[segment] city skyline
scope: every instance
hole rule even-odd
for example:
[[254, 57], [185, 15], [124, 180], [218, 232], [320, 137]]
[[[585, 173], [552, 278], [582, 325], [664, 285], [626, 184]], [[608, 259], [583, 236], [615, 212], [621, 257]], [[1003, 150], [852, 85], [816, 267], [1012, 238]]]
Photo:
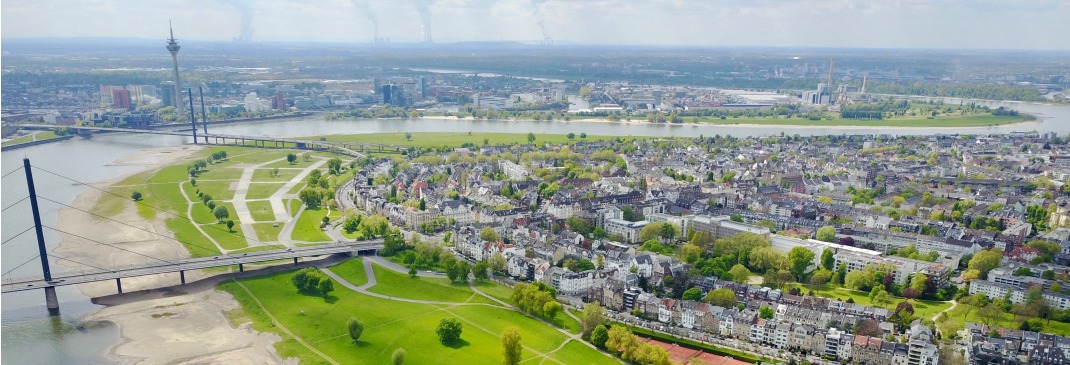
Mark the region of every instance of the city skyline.
[[164, 26], [170, 18], [183, 39], [209, 41], [291, 41], [367, 43], [377, 38], [395, 43], [437, 42], [510, 41], [533, 43], [679, 46], [988, 49], [1070, 50], [1070, 24], [1061, 18], [1070, 12], [1070, 0], [1055, 0], [1023, 2], [946, 0], [940, 1], [905, 0], [881, 2], [851, 0], [755, 1], [732, 0], [711, 2], [682, 0], [587, 1], [531, 0], [411, 0], [394, 2], [375, 0], [331, 0], [310, 4], [295, 0], [168, 0], [156, 2], [84, 0], [59, 3], [13, 0], [2, 3], [0, 34], [4, 39], [35, 38], [106, 37], [152, 39], [165, 37]]

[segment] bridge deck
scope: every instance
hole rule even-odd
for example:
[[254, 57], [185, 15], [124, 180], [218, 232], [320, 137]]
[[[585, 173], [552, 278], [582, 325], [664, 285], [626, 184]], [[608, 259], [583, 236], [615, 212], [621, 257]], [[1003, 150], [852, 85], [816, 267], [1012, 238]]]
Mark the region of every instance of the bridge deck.
[[383, 239], [366, 241], [335, 243], [315, 246], [254, 252], [235, 255], [224, 255], [154, 263], [113, 268], [111, 271], [97, 270], [86, 272], [72, 272], [53, 275], [52, 282], [47, 282], [40, 278], [17, 278], [4, 280], [0, 292], [5, 293], [68, 285], [167, 273], [233, 265], [316, 256], [382, 249]]

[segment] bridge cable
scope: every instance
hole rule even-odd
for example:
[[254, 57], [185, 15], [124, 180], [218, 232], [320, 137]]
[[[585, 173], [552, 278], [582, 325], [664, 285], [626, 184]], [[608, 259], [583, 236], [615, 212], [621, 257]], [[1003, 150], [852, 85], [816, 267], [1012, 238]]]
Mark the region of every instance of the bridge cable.
[[21, 166], [17, 168], [16, 169], [2, 175], [0, 178], [6, 178], [7, 176], [20, 170], [24, 167], [22, 166]]
[[29, 197], [28, 195], [20, 200], [5, 207], [1, 210], [0, 211], [1, 212], [5, 211], [14, 206], [28, 199]]
[[[80, 184], [123, 199], [129, 199], [129, 197], [123, 196], [118, 194], [74, 179], [42, 168], [37, 166], [32, 166], [39, 170], [71, 181], [75, 183]], [[187, 217], [170, 211], [165, 209], [139, 202], [134, 202], [137, 204], [165, 213], [174, 217], [183, 219], [188, 221], [195, 225], [199, 225], [198, 223]], [[264, 242], [239, 235], [237, 232], [231, 232], [222, 228], [210, 225], [205, 225], [205, 227], [229, 234], [241, 237], [241, 238], [258, 243], [268, 244]], [[215, 251], [217, 249], [210, 249], [211, 251]]]
[[35, 228], [35, 226], [32, 226], [14, 236], [9, 238], [8, 239], [3, 241], [0, 245], [1, 246], [7, 243], [31, 230]]
[[99, 267], [92, 265], [87, 264], [77, 261], [58, 256], [59, 255], [51, 254], [47, 254], [47, 256], [53, 257], [59, 260], [62, 260], [71, 262], [77, 264], [94, 268], [101, 270], [105, 272], [115, 273], [115, 269], [108, 269]]
[[62, 203], [56, 201], [43, 196], [37, 196], [40, 198], [58, 205], [85, 213], [93, 216], [136, 229], [170, 240], [186, 245], [210, 251], [215, 250], [215, 247], [211, 248], [180, 240], [176, 238], [150, 230], [135, 226], [128, 223], [116, 220], [112, 218], [101, 215], [75, 207]]
[[42, 226], [51, 230], [61, 233], [86, 240], [91, 242], [103, 245], [120, 250], [128, 252], [145, 257], [156, 260], [165, 262], [173, 265], [177, 265], [177, 263], [155, 257], [150, 255], [144, 254], [131, 250], [116, 246], [111, 244], [105, 243], [86, 237], [54, 228], [49, 226]]
[[5, 272], [1, 275], [0, 276], [6, 276], [10, 273], [20, 268], [30, 262], [31, 262], [36, 259], [41, 255], [38, 254], [21, 264], [12, 269]]

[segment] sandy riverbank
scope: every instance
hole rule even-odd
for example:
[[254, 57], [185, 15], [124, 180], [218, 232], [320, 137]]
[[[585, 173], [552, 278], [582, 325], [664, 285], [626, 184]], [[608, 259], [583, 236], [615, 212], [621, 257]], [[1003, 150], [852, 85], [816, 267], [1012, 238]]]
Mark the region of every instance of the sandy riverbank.
[[[118, 326], [122, 340], [109, 351], [123, 364], [280, 364], [287, 363], [276, 354], [272, 345], [280, 339], [272, 334], [260, 334], [245, 326], [233, 328], [224, 313], [237, 307], [238, 303], [229, 295], [208, 287], [159, 299], [129, 302], [107, 307], [87, 317], [87, 321], [110, 321]], [[89, 265], [107, 267], [151, 262], [156, 260], [145, 256], [169, 260], [189, 257], [188, 251], [178, 242], [160, 236], [172, 237], [165, 227], [162, 216], [151, 222], [141, 219], [132, 201], [115, 219], [131, 226], [92, 217], [71, 208], [60, 210], [57, 226], [60, 230], [87, 237], [124, 249], [111, 248], [76, 237], [62, 235], [61, 243], [53, 252], [61, 257], [68, 257]], [[140, 172], [149, 171], [192, 157], [201, 147], [184, 145], [149, 149], [117, 159], [112, 165], [141, 166]], [[123, 292], [130, 293], [179, 284], [178, 273], [123, 279]], [[81, 285], [77, 288], [87, 296], [92, 298], [116, 294], [115, 282], [108, 281]], [[105, 193], [88, 187], [70, 206], [90, 211]], [[59, 264], [73, 271], [81, 270], [81, 266], [60, 259]], [[187, 282], [205, 277], [201, 272], [191, 272], [186, 275]], [[122, 179], [92, 184], [97, 187], [106, 187]]]

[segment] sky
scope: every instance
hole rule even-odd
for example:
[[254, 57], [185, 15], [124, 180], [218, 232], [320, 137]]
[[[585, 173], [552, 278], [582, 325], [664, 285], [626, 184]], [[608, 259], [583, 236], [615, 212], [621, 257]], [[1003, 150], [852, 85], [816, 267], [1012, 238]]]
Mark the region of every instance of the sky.
[[793, 47], [1070, 50], [1070, 0], [148, 0], [5, 0], [0, 3], [0, 38], [122, 37], [127, 38], [167, 38], [167, 20], [173, 21], [176, 39], [224, 41], [236, 40], [263, 41], [369, 42], [376, 36], [394, 42], [412, 43], [428, 40], [438, 43], [481, 41], [517, 41], [535, 43], [551, 40], [558, 44], [652, 45], [663, 46]]

